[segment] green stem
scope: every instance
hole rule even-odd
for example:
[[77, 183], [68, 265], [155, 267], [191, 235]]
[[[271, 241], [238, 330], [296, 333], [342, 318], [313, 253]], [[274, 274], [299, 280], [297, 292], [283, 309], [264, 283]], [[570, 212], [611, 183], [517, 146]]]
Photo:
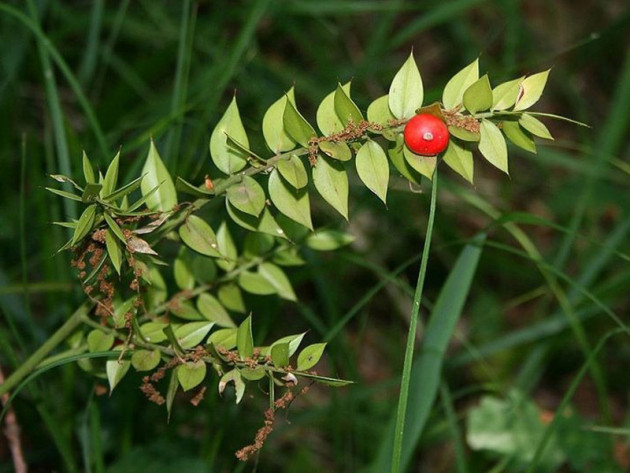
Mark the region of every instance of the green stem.
[[39, 364], [43, 360], [61, 343], [80, 325], [82, 317], [86, 314], [91, 306], [88, 304], [84, 304], [79, 307], [61, 327], [37, 350], [12, 373], [0, 387], [0, 396], [10, 391], [35, 369]]
[[425, 241], [417, 283], [414, 298], [407, 340], [398, 406], [397, 411], [396, 424], [394, 436], [394, 444], [392, 462], [392, 473], [400, 473], [400, 468], [405, 422], [406, 413], [411, 377], [411, 373], [417, 328], [425, 278], [435, 217], [438, 176], [436, 170], [433, 176], [430, 210]]

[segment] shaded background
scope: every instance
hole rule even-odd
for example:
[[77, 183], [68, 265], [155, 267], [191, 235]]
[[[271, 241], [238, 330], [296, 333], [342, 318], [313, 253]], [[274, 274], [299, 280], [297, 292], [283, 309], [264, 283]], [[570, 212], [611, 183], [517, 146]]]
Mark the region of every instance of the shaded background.
[[[541, 225], [523, 226], [547, 263], [579, 284], [625, 320], [630, 307], [629, 210], [630, 9], [625, 1], [453, 0], [428, 6], [406, 1], [96, 1], [5, 2], [0, 10], [0, 296], [1, 365], [6, 375], [63, 321], [82, 299], [66, 255], [50, 256], [65, 242], [63, 231], [49, 224], [74, 212], [44, 191], [50, 173], [79, 174], [82, 149], [103, 169], [121, 145], [123, 178], [137, 175], [152, 135], [171, 173], [195, 181], [211, 170], [207, 140], [234, 92], [254, 150], [265, 150], [260, 126], [265, 109], [294, 83], [299, 109], [313, 122], [317, 103], [341, 81], [353, 79], [352, 96], [364, 111], [371, 100], [385, 93], [393, 76], [412, 48], [424, 79], [426, 104], [439, 99], [446, 80], [478, 56], [493, 84], [554, 66], [540, 109], [590, 123], [591, 130], [559, 122], [547, 122], [557, 141], [540, 147], [537, 156], [511, 148], [510, 179], [477, 158], [474, 188], [447, 170], [443, 176], [426, 292], [430, 307], [464, 243], [492, 220], [483, 209], [490, 205], [500, 213], [528, 212], [562, 225], [562, 229]], [[309, 342], [319, 341], [349, 313], [347, 326], [331, 340], [324, 370], [359, 382], [349, 390], [314, 389], [282, 416], [260, 457], [258, 471], [360, 471], [373, 461], [395, 402], [417, 265], [412, 265], [371, 299], [363, 296], [398, 266], [420, 252], [429, 202], [394, 179], [386, 210], [362, 185], [352, 185], [349, 228], [319, 199], [314, 199], [314, 222], [346, 228], [357, 238], [352, 247], [333, 254], [306, 254], [310, 265], [290, 272], [301, 301], [299, 307], [270, 298], [254, 300], [258, 341], [309, 329]], [[410, 471], [485, 471], [504, 461], [506, 471], [519, 471], [520, 466], [502, 455], [472, 450], [464, 439], [469, 416], [484, 392], [503, 396], [517, 388], [549, 419], [584, 360], [577, 340], [537, 265], [501, 246], [486, 247], [447, 359], [445, 381], [453, 401], [450, 418], [444, 402], [436, 403]], [[251, 471], [254, 465], [237, 465], [233, 452], [250, 441], [263, 419], [266, 398], [262, 393], [238, 406], [211, 395], [196, 409], [181, 398], [169, 425], [163, 410], [148, 403], [138, 389], [139, 376], [128, 376], [112, 397], [94, 395], [96, 381], [72, 364], [47, 374], [15, 403], [31, 471]], [[613, 425], [627, 425], [630, 350], [625, 337], [610, 340], [600, 356], [608, 393], [599, 399], [589, 377], [578, 387], [571, 409], [586, 424], [606, 425], [606, 410]], [[630, 466], [627, 437], [591, 432], [575, 424], [574, 457], [558, 471], [626, 471]], [[614, 325], [591, 298], [561, 278], [575, 312], [581, 317], [591, 346]], [[523, 251], [508, 233], [496, 227], [489, 240]], [[0, 442], [0, 471], [13, 471], [4, 438]], [[47, 38], [65, 65], [61, 67], [40, 47]]]

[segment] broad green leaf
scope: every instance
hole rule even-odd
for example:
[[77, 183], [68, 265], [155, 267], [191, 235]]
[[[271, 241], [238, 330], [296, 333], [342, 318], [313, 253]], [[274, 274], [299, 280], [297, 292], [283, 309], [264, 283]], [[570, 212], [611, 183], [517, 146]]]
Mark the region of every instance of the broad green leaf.
[[288, 93], [272, 104], [266, 112], [263, 118], [262, 128], [264, 137], [267, 144], [271, 151], [277, 154], [293, 149], [296, 143], [288, 134], [285, 130], [283, 120], [284, 110], [288, 99], [294, 102], [293, 93], [293, 87], [287, 92]]
[[355, 124], [357, 124], [363, 120], [363, 115], [355, 103], [351, 99], [349, 95], [349, 83], [347, 93], [339, 82], [334, 97], [334, 107], [336, 113], [344, 127], [348, 125], [351, 121]]
[[85, 151], [83, 151], [82, 159], [83, 171], [84, 176], [86, 183], [96, 183], [95, 172], [94, 174], [94, 169]]
[[114, 299], [114, 310], [113, 319], [115, 328], [122, 328], [126, 326], [129, 317], [135, 316], [137, 310], [134, 304], [137, 299], [136, 297], [132, 297], [122, 302]]
[[333, 158], [339, 161], [349, 161], [352, 157], [352, 153], [348, 145], [344, 142], [321, 141], [318, 145], [320, 150], [328, 156]]
[[[338, 133], [344, 129], [344, 125], [341, 120], [335, 109], [335, 103], [336, 89], [324, 98], [317, 109], [316, 118], [317, 124], [323, 135], [328, 136]], [[343, 91], [349, 96], [350, 94], [350, 81], [342, 86]]]
[[276, 241], [271, 235], [255, 232], [251, 232], [246, 235], [243, 246], [243, 255], [253, 258], [264, 255], [271, 251], [275, 245]]
[[388, 155], [391, 162], [401, 175], [415, 185], [420, 185], [420, 183], [422, 176], [408, 164], [404, 156], [404, 149], [405, 147], [402, 135], [400, 133], [396, 139], [396, 144], [392, 146], [388, 149]]
[[214, 257], [220, 257], [218, 250], [218, 245], [216, 236], [212, 228], [202, 219], [195, 215], [190, 215], [179, 229], [179, 235], [185, 244], [195, 251], [204, 255]]
[[229, 201], [226, 198], [226, 206], [228, 214], [235, 223], [248, 230], [259, 232], [282, 238], [286, 238], [284, 231], [278, 224], [271, 213], [268, 208], [265, 207], [260, 217], [257, 218], [244, 212], [242, 212], [230, 205]]
[[465, 67], [452, 77], [445, 86], [442, 98], [442, 102], [445, 109], [449, 110], [454, 108], [461, 104], [463, 99], [464, 93], [469, 87], [479, 79], [479, 60], [477, 59]]
[[105, 239], [107, 252], [116, 272], [120, 275], [121, 271], [122, 257], [122, 251], [118, 244], [116, 239], [112, 231], [108, 229], [106, 230]]
[[430, 179], [432, 179], [436, 167], [437, 161], [436, 156], [425, 156], [414, 154], [405, 144], [403, 151], [403, 153], [406, 163], [418, 173]]
[[306, 237], [306, 246], [314, 250], [321, 251], [331, 251], [342, 247], [348, 245], [354, 241], [354, 237], [348, 233], [341, 232], [337, 230], [318, 230]]
[[231, 185], [227, 190], [227, 197], [231, 205], [239, 210], [255, 217], [258, 217], [265, 207], [265, 194], [263, 189], [254, 178], [244, 175], [241, 182]]
[[96, 204], [92, 204], [85, 209], [81, 215], [78, 221], [73, 235], [72, 242], [72, 246], [76, 245], [79, 242], [91, 231], [94, 223], [97, 208]]
[[523, 113], [520, 118], [519, 123], [520, 125], [535, 136], [545, 139], [553, 140], [554, 139], [545, 124], [533, 116], [527, 113]]
[[478, 142], [480, 139], [480, 134], [477, 132], [473, 132], [461, 127], [455, 126], [449, 126], [448, 129], [450, 134], [455, 137], [463, 141], [470, 142]]
[[515, 104], [520, 89], [520, 85], [524, 77], [520, 77], [520, 78], [505, 82], [495, 87], [492, 92], [493, 96], [493, 101], [492, 110], [505, 110], [511, 107]]
[[289, 365], [289, 343], [283, 343], [275, 345], [271, 349], [271, 357], [273, 362], [276, 367], [285, 367]]
[[217, 275], [217, 268], [214, 259], [197, 254], [193, 254], [191, 259], [192, 271], [196, 281], [201, 284], [211, 284], [215, 282]]
[[287, 248], [275, 252], [272, 262], [280, 266], [301, 266], [306, 264], [306, 261], [299, 255], [299, 246], [295, 246]]
[[242, 151], [228, 144], [228, 135], [233, 138], [247, 148], [250, 144], [241, 120], [235, 96], [226, 111], [214, 129], [210, 141], [210, 151], [212, 160], [219, 170], [226, 174], [233, 174], [241, 170], [246, 166], [248, 155]]
[[514, 121], [504, 121], [502, 124], [502, 132], [513, 144], [529, 152], [536, 153], [536, 147], [533, 139], [524, 132], [518, 122]]
[[102, 183], [102, 188], [100, 194], [102, 196], [106, 196], [112, 193], [116, 189], [118, 178], [119, 166], [120, 150], [114, 158], [108, 167], [108, 168]]
[[236, 327], [236, 325], [220, 302], [213, 296], [207, 293], [202, 293], [197, 300], [197, 310], [208, 320], [216, 323], [216, 325], [223, 327]]
[[349, 187], [347, 174], [343, 166], [320, 155], [315, 166], [312, 171], [313, 175], [313, 180], [315, 187], [321, 196], [336, 210], [347, 220], [348, 218], [348, 195]]
[[387, 126], [391, 120], [395, 120], [395, 118], [391, 111], [389, 107], [389, 95], [384, 95], [374, 100], [369, 106], [367, 110], [367, 118], [369, 122], [376, 123], [382, 125]]
[[238, 276], [237, 280], [240, 287], [247, 292], [258, 295], [268, 295], [275, 294], [277, 291], [275, 287], [265, 278], [261, 274], [248, 271], [242, 271]]
[[481, 122], [481, 129], [480, 127], [481, 138], [479, 144], [479, 150], [484, 157], [492, 164], [499, 169], [508, 174], [508, 158], [506, 142], [499, 128], [492, 122], [484, 118]]
[[[130, 367], [130, 362], [127, 360], [122, 360], [115, 359], [106, 361], [106, 372], [110, 388], [110, 393], [111, 393], [128, 372]], [[122, 346], [113, 348], [117, 351], [122, 350]]]
[[83, 192], [81, 196], [81, 201], [84, 203], [89, 203], [95, 201], [98, 196], [99, 196], [102, 189], [102, 184], [91, 183], [87, 183]]
[[151, 321], [153, 322], [148, 322], [141, 325], [140, 328], [142, 339], [148, 342], [156, 344], [166, 340], [167, 338], [163, 330], [169, 325], [166, 323], [157, 322]]
[[443, 156], [444, 162], [452, 169], [472, 184], [473, 182], [474, 167], [472, 151], [465, 147], [458, 144], [453, 140], [451, 140]]
[[124, 235], [122, 230], [115, 220], [106, 212], [104, 212], [104, 217], [107, 224], [110, 230], [112, 231], [113, 235], [117, 237], [123, 244], [127, 244], [127, 240]]
[[289, 300], [294, 301], [298, 300], [288, 278], [282, 269], [271, 263], [266, 262], [259, 265], [259, 272], [274, 288], [280, 297]]
[[280, 176], [279, 171], [274, 169], [269, 177], [268, 186], [269, 193], [271, 200], [278, 210], [288, 217], [313, 231], [311, 218], [309, 197], [307, 189], [295, 189], [286, 184]]
[[161, 359], [159, 350], [149, 350], [142, 349], [134, 351], [134, 352], [131, 358], [131, 363], [135, 370], [140, 372], [143, 371], [150, 371], [157, 367]]
[[393, 115], [399, 119], [407, 119], [413, 117], [416, 110], [422, 106], [423, 98], [423, 85], [420, 73], [417, 66], [412, 53], [395, 76], [391, 84], [389, 91], [389, 107]]
[[183, 349], [190, 349], [202, 343], [214, 325], [214, 322], [199, 321], [201, 322], [192, 322], [181, 325], [174, 330], [174, 332], [178, 342]]
[[297, 189], [300, 189], [304, 187], [308, 184], [308, 176], [304, 165], [301, 159], [295, 155], [291, 155], [289, 159], [277, 161], [277, 169], [285, 180], [292, 186]]
[[220, 329], [212, 333], [208, 339], [208, 343], [210, 343], [216, 347], [222, 347], [225, 349], [230, 350], [236, 347], [237, 343], [237, 336], [238, 328], [227, 328], [225, 329]]
[[219, 394], [222, 394], [225, 388], [229, 382], [233, 382], [235, 387], [236, 404], [240, 403], [244, 394], [245, 388], [245, 384], [242, 380], [240, 372], [235, 369], [223, 375], [219, 382]]
[[252, 331], [251, 322], [251, 315], [244, 320], [238, 328], [237, 333], [237, 348], [240, 359], [244, 359], [251, 358], [253, 354], [253, 348], [254, 348]]
[[205, 183], [201, 185], [197, 186], [187, 181], [180, 177], [177, 177], [175, 184], [176, 190], [180, 191], [198, 198], [202, 198], [206, 199], [210, 196], [214, 195], [214, 191], [206, 188]]
[[326, 347], [326, 343], [316, 343], [308, 346], [302, 350], [298, 356], [297, 365], [297, 370], [302, 371], [310, 369], [318, 363]]
[[179, 318], [192, 321], [199, 321], [203, 320], [203, 316], [197, 311], [191, 302], [187, 301], [174, 301], [169, 308], [172, 313]]
[[293, 356], [298, 349], [304, 337], [305, 333], [304, 333], [289, 335], [281, 338], [277, 340], [266, 350], [261, 350], [261, 353], [266, 354], [271, 354], [272, 349], [279, 344], [289, 343], [289, 357]]
[[293, 139], [301, 145], [307, 148], [311, 139], [317, 135], [313, 128], [299, 112], [293, 103], [289, 100], [287, 100], [283, 116], [283, 120], [284, 128], [292, 139]]
[[219, 300], [223, 305], [223, 306], [232, 311], [240, 313], [245, 313], [246, 309], [240, 288], [235, 283], [226, 283], [228, 284], [221, 285], [217, 291], [217, 296]]
[[93, 353], [94, 352], [108, 351], [113, 345], [115, 340], [115, 337], [113, 333], [106, 333], [101, 330], [95, 329], [90, 332], [87, 337], [87, 343], [89, 352]]
[[141, 189], [142, 195], [146, 197], [146, 206], [153, 211], [162, 211], [166, 212], [172, 210], [177, 204], [177, 197], [175, 187], [173, 181], [156, 148], [152, 139], [149, 150], [142, 172], [144, 177], [141, 183]]
[[493, 100], [492, 89], [487, 75], [485, 75], [476, 81], [466, 89], [463, 95], [463, 106], [473, 115], [479, 112], [487, 110], [492, 106]]
[[187, 391], [194, 388], [202, 383], [207, 373], [206, 363], [202, 360], [196, 361], [188, 361], [177, 367], [177, 378], [184, 391]]
[[385, 203], [387, 194], [389, 178], [389, 163], [386, 154], [379, 144], [371, 140], [367, 140], [362, 146], [358, 152], [356, 158], [356, 167], [358, 175], [365, 185]]
[[[165, 302], [168, 295], [164, 279], [156, 266], [151, 265], [147, 269], [142, 271], [142, 278], [150, 285], [147, 289], [147, 309], [150, 310]], [[138, 263], [138, 259], [136, 259], [136, 266]], [[137, 265], [136, 269], [138, 269]]]
[[550, 70], [550, 69], [525, 78], [520, 85], [519, 95], [516, 101], [514, 108], [515, 111], [526, 110], [537, 102], [541, 96], [546, 84]]
[[179, 289], [184, 290], [192, 290], [195, 286], [195, 278], [192, 267], [192, 257], [188, 250], [183, 246], [181, 246], [177, 256], [173, 264], [173, 272], [175, 281]]
[[242, 377], [247, 380], [254, 381], [260, 380], [266, 376], [267, 370], [263, 366], [259, 366], [255, 368], [244, 367], [240, 369], [240, 373]]
[[217, 233], [217, 243], [220, 254], [224, 256], [224, 259], [217, 260], [217, 265], [226, 271], [230, 271], [235, 268], [238, 257], [238, 251], [234, 241], [230, 233], [225, 221], [221, 223], [221, 224]]

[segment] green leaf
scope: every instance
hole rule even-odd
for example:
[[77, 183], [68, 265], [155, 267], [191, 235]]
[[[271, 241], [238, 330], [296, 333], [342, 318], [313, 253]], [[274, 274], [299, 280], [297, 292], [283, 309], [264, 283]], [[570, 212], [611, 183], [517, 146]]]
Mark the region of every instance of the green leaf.
[[482, 119], [480, 128], [481, 138], [479, 144], [479, 150], [484, 157], [492, 164], [499, 169], [508, 174], [508, 161], [507, 146], [499, 128], [492, 122], [486, 119]]
[[220, 302], [213, 296], [207, 293], [202, 293], [197, 300], [197, 310], [208, 320], [216, 323], [216, 325], [223, 327], [236, 327], [236, 325]]
[[230, 186], [227, 190], [227, 197], [231, 205], [239, 210], [255, 217], [258, 217], [265, 207], [265, 195], [264, 191], [258, 182], [250, 176], [244, 175], [240, 182]]
[[221, 224], [217, 233], [217, 241], [219, 253], [224, 256], [224, 259], [217, 260], [217, 265], [225, 271], [230, 271], [236, 267], [238, 256], [238, 251], [234, 241], [230, 233], [225, 221], [221, 223]]
[[516, 101], [514, 108], [515, 111], [526, 110], [536, 103], [540, 98], [545, 87], [550, 70], [550, 69], [525, 78], [520, 85], [519, 95]]
[[84, 203], [94, 202], [99, 195], [102, 189], [102, 185], [94, 183], [87, 183], [81, 197], [81, 201]]
[[536, 153], [536, 147], [533, 139], [524, 132], [518, 122], [514, 121], [504, 121], [502, 124], [502, 132], [513, 144], [529, 152]]
[[106, 230], [105, 239], [107, 252], [116, 272], [120, 275], [121, 273], [122, 255], [122, 251], [118, 244], [116, 239], [112, 231], [108, 229]]
[[115, 236], [124, 244], [126, 244], [126, 239], [122, 230], [115, 220], [106, 212], [104, 212], [104, 218], [109, 228], [112, 232], [114, 236]]
[[271, 200], [278, 210], [288, 217], [313, 231], [311, 218], [309, 197], [307, 189], [294, 189], [285, 184], [278, 171], [274, 169], [269, 177], [268, 186], [269, 193]]
[[[317, 124], [323, 135], [328, 136], [332, 135], [341, 131], [344, 129], [344, 124], [335, 110], [335, 103], [336, 89], [324, 98], [317, 109], [316, 118]], [[349, 96], [350, 92], [350, 81], [342, 86], [343, 91]]]
[[140, 325], [140, 330], [142, 337], [142, 339], [155, 344], [160, 343], [166, 340], [167, 338], [163, 330], [169, 325], [167, 323], [155, 322], [148, 322]]
[[143, 178], [141, 184], [141, 191], [143, 196], [146, 197], [146, 206], [153, 211], [171, 211], [177, 204], [177, 197], [175, 187], [173, 181], [156, 148], [153, 140], [151, 140], [148, 155], [142, 170]]
[[104, 196], [103, 200], [111, 202], [116, 201], [128, 195], [140, 187], [144, 176], [135, 179], [129, 183], [108, 195]]
[[356, 157], [356, 167], [358, 175], [365, 185], [385, 203], [387, 194], [389, 178], [389, 163], [386, 154], [379, 144], [371, 140], [367, 140], [359, 150]]
[[240, 372], [235, 369], [222, 376], [220, 380], [218, 390], [221, 395], [229, 382], [233, 382], [235, 387], [236, 403], [240, 403], [244, 394], [245, 389], [245, 385], [242, 380]]
[[432, 179], [437, 163], [437, 159], [436, 156], [425, 156], [414, 154], [405, 144], [404, 146], [403, 153], [406, 163], [418, 173], [430, 179]]
[[334, 108], [336, 113], [344, 127], [348, 125], [351, 121], [355, 124], [357, 124], [363, 120], [363, 115], [355, 103], [351, 99], [349, 95], [349, 90], [350, 86], [348, 82], [348, 89], [347, 93], [339, 82], [334, 97]]
[[180, 177], [177, 177], [175, 185], [176, 190], [180, 191], [198, 198], [202, 198], [206, 199], [213, 195], [214, 195], [214, 191], [211, 191], [205, 188], [205, 184], [199, 185], [201, 186], [196, 186]]
[[231, 206], [228, 199], [226, 199], [226, 206], [228, 214], [235, 223], [248, 230], [255, 231], [271, 235], [277, 237], [286, 238], [284, 231], [278, 224], [271, 213], [268, 208], [265, 207], [260, 217], [257, 218], [253, 216], [238, 210]]
[[219, 300], [223, 305], [223, 306], [232, 311], [240, 313], [245, 313], [246, 309], [240, 288], [235, 283], [226, 283], [228, 284], [221, 285], [217, 291], [217, 296]]
[[191, 302], [178, 300], [180, 301], [173, 302], [169, 308], [172, 313], [179, 318], [192, 321], [199, 321], [203, 320], [203, 316], [195, 309]]
[[289, 365], [289, 343], [283, 343], [275, 345], [271, 349], [271, 357], [273, 362], [276, 367], [285, 367]]
[[463, 99], [464, 93], [469, 87], [479, 79], [479, 60], [477, 59], [465, 67], [452, 77], [445, 86], [442, 98], [442, 102], [445, 109], [449, 110], [454, 108], [461, 104]]
[[301, 266], [306, 264], [306, 261], [299, 255], [299, 246], [292, 246], [294, 247], [285, 248], [281, 250], [276, 251], [274, 256], [272, 260], [275, 264], [282, 266]]
[[244, 320], [238, 328], [237, 333], [237, 348], [239, 356], [241, 360], [251, 358], [253, 354], [253, 348], [254, 348], [252, 331], [251, 322], [251, 315]]
[[297, 298], [288, 278], [282, 269], [271, 263], [266, 262], [259, 265], [259, 273], [270, 283], [281, 298], [293, 301], [297, 301]]
[[82, 202], [82, 197], [78, 196], [75, 194], [61, 190], [53, 189], [55, 188], [45, 187], [45, 189], [52, 193], [68, 199], [73, 200], [78, 202]]
[[392, 163], [399, 173], [412, 183], [419, 186], [422, 176], [408, 164], [404, 156], [404, 149], [405, 147], [402, 133], [396, 137], [396, 144], [392, 146], [388, 149], [388, 155]]
[[262, 350], [263, 354], [270, 354], [274, 347], [278, 345], [288, 343], [289, 345], [289, 357], [293, 356], [298, 349], [304, 337], [305, 333], [289, 335], [281, 338], [277, 340], [266, 350]]
[[140, 372], [145, 371], [150, 371], [157, 367], [159, 363], [161, 358], [159, 349], [149, 350], [139, 349], [134, 352], [131, 358], [131, 364], [135, 370]]
[[192, 271], [196, 281], [201, 284], [210, 284], [214, 283], [217, 276], [217, 268], [214, 259], [197, 254], [193, 254], [191, 259]]
[[505, 110], [511, 107], [515, 104], [520, 89], [520, 85], [524, 78], [524, 76], [517, 79], [502, 83], [494, 88], [492, 92], [493, 96], [493, 101], [492, 110], [500, 111], [501, 110]]
[[478, 112], [490, 109], [492, 105], [493, 101], [492, 89], [487, 75], [485, 75], [476, 81], [466, 89], [463, 95], [463, 106], [473, 115]]
[[389, 91], [389, 107], [393, 115], [399, 119], [407, 119], [413, 117], [416, 110], [422, 106], [423, 98], [423, 85], [420, 73], [417, 66], [412, 53], [395, 76], [391, 84]]
[[452, 169], [472, 184], [473, 182], [474, 167], [472, 151], [469, 149], [456, 143], [455, 141], [451, 140], [443, 156], [444, 162]]
[[293, 149], [297, 143], [285, 131], [283, 119], [284, 112], [287, 100], [294, 102], [294, 92], [292, 87], [286, 94], [269, 107], [263, 118], [262, 128], [264, 137], [267, 144], [271, 151], [277, 154]]
[[322, 251], [332, 251], [351, 243], [356, 239], [352, 235], [335, 230], [325, 230], [318, 230], [311, 234], [306, 239], [306, 245], [313, 250]]
[[449, 126], [448, 129], [450, 134], [455, 137], [463, 141], [470, 142], [478, 142], [480, 139], [480, 134], [477, 132], [473, 132], [461, 127], [455, 126]]
[[177, 256], [173, 264], [173, 272], [175, 281], [179, 289], [184, 290], [192, 290], [195, 286], [195, 278], [192, 267], [192, 259], [190, 254], [186, 247], [181, 246]]
[[302, 371], [307, 370], [311, 368], [317, 364], [322, 356], [324, 351], [327, 344], [325, 343], [316, 343], [308, 346], [302, 350], [298, 356], [297, 365], [297, 370]]
[[82, 162], [83, 168], [83, 172], [86, 183], [96, 183], [95, 172], [94, 174], [94, 169], [85, 151], [83, 151]]
[[188, 391], [194, 388], [203, 382], [207, 372], [206, 363], [202, 360], [198, 360], [196, 361], [189, 361], [177, 367], [177, 378], [184, 391]]
[[336, 210], [347, 220], [348, 218], [348, 195], [349, 187], [347, 174], [343, 166], [335, 162], [327, 160], [324, 156], [319, 156], [316, 166], [312, 170], [313, 176], [313, 180], [315, 187], [321, 196]]
[[243, 271], [238, 276], [238, 285], [247, 292], [258, 295], [269, 295], [274, 294], [277, 292], [273, 285], [268, 280], [258, 273], [247, 271]]
[[176, 396], [179, 387], [179, 383], [177, 378], [177, 374], [176, 370], [172, 370], [172, 372], [169, 378], [169, 384], [167, 389], [166, 400], [167, 416], [167, 420], [170, 420], [170, 416], [172, 411], [172, 406]]
[[554, 139], [545, 124], [533, 116], [527, 113], [523, 113], [520, 118], [519, 123], [522, 127], [535, 136], [545, 139], [554, 140]]
[[201, 322], [192, 322], [181, 325], [174, 330], [175, 335], [180, 346], [184, 349], [189, 349], [201, 344], [214, 325], [214, 322], [199, 321]]
[[212, 133], [209, 146], [212, 159], [217, 168], [226, 174], [233, 174], [243, 169], [247, 163], [247, 154], [227, 143], [228, 135], [233, 138], [246, 147], [249, 147], [249, 141], [242, 123], [235, 96], [226, 111], [216, 126]]
[[237, 336], [238, 328], [227, 328], [225, 329], [220, 329], [212, 333], [208, 339], [208, 343], [210, 343], [216, 347], [222, 347], [227, 350], [230, 350], [236, 347], [237, 343]]
[[74, 246], [84, 238], [92, 229], [95, 219], [97, 208], [96, 204], [92, 204], [85, 209], [81, 215], [77, 223], [73, 236], [71, 245]]
[[[115, 359], [106, 361], [105, 367], [111, 393], [128, 372], [130, 367], [130, 362], [126, 360], [119, 360]], [[114, 350], [119, 351], [123, 347], [115, 347]]]
[[101, 196], [106, 196], [112, 193], [116, 187], [118, 178], [120, 151], [119, 151], [114, 158], [110, 164], [108, 168], [102, 183]]
[[304, 187], [308, 184], [308, 176], [304, 165], [301, 159], [295, 155], [291, 155], [289, 159], [277, 161], [277, 169], [285, 180], [292, 186], [297, 189], [300, 189]]
[[293, 103], [289, 100], [287, 100], [283, 115], [283, 120], [284, 128], [288, 133], [290, 137], [304, 147], [308, 147], [311, 139], [317, 135], [314, 129], [298, 111]]
[[[341, 387], [349, 385], [355, 383], [352, 381], [344, 380], [340, 379], [321, 376], [311, 374], [302, 372], [296, 373], [298, 376], [313, 380], [318, 383], [332, 387]], [[385, 469], [381, 471], [386, 471]]]
[[369, 122], [376, 123], [382, 125], [387, 126], [391, 120], [395, 120], [395, 118], [391, 111], [389, 107], [389, 95], [385, 95], [380, 97], [375, 100], [368, 106], [367, 113], [367, 117]]
[[344, 142], [321, 141], [318, 145], [320, 150], [328, 156], [333, 158], [339, 161], [349, 161], [352, 157], [352, 153], [348, 145]]
[[113, 346], [115, 339], [114, 333], [106, 333], [101, 330], [95, 329], [90, 332], [87, 337], [87, 343], [89, 352], [93, 353], [95, 352], [108, 351]]
[[190, 215], [179, 229], [179, 235], [185, 244], [195, 251], [204, 255], [214, 257], [220, 257], [218, 250], [218, 245], [216, 236], [212, 228], [202, 219], [195, 215]]
[[254, 381], [260, 380], [266, 376], [267, 370], [263, 366], [259, 366], [255, 368], [245, 367], [240, 369], [240, 373], [242, 377], [247, 380]]

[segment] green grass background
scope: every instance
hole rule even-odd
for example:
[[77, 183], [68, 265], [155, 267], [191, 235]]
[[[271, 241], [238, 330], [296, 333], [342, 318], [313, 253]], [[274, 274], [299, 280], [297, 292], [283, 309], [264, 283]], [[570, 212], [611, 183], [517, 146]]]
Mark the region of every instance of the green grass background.
[[[199, 182], [210, 169], [208, 136], [235, 92], [253, 148], [263, 150], [261, 123], [265, 109], [294, 84], [299, 107], [312, 123], [318, 102], [340, 82], [353, 79], [352, 96], [364, 111], [371, 100], [385, 93], [394, 74], [412, 47], [425, 83], [425, 102], [437, 101], [448, 78], [478, 56], [493, 84], [554, 66], [539, 109], [587, 122], [590, 130], [559, 122], [548, 123], [557, 141], [540, 147], [537, 156], [512, 148], [509, 179], [477, 158], [474, 187], [447, 170], [442, 171], [434, 238], [426, 285], [426, 308], [431, 310], [449, 274], [461, 283], [450, 293], [466, 300], [446, 355], [439, 395], [418, 440], [407, 446], [410, 472], [451, 472], [520, 471], [528, 467], [508, 457], [472, 450], [465, 442], [467, 418], [484, 393], [505, 397], [515, 389], [552, 414], [564, 398], [583, 422], [570, 429], [580, 438], [571, 444], [576, 453], [594, 447], [597, 452], [581, 462], [566, 463], [556, 471], [626, 471], [630, 464], [628, 425], [630, 347], [627, 334], [607, 339], [592, 369], [571, 393], [571, 383], [602, 336], [627, 320], [630, 307], [630, 138], [630, 9], [624, 1], [454, 0], [441, 2], [336, 0], [176, 1], [26, 1], [0, 2], [0, 365], [6, 375], [28, 356], [83, 300], [66, 255], [52, 256], [65, 241], [65, 231], [49, 223], [76, 214], [76, 209], [45, 192], [50, 173], [80, 174], [82, 149], [102, 170], [121, 146], [123, 179], [137, 175], [152, 135], [171, 173]], [[112, 397], [94, 395], [95, 380], [72, 364], [53, 370], [31, 384], [15, 403], [30, 471], [118, 472], [365, 471], [375, 462], [395, 406], [413, 289], [428, 215], [428, 194], [417, 194], [393, 180], [387, 209], [354, 179], [348, 226], [317, 198], [314, 207], [315, 222], [349, 230], [357, 239], [351, 247], [332, 254], [307, 253], [308, 266], [290, 272], [301, 304], [285, 304], [273, 298], [253, 299], [257, 341], [309, 329], [308, 341], [329, 340], [329, 352], [321, 371], [358, 381], [351, 389], [314, 389], [280, 417], [257, 463], [238, 464], [232, 452], [249, 443], [263, 419], [265, 396], [253, 389], [241, 407], [214, 395], [216, 380], [208, 382], [212, 392], [197, 409], [180, 400], [169, 424], [163, 410], [148, 403], [138, 389], [139, 376], [128, 376]], [[451, 271], [463, 247], [489, 225], [488, 237], [468, 292], [463, 274]], [[0, 472], [13, 471], [10, 455], [0, 440]], [[438, 383], [419, 376], [412, 381], [420, 396]], [[615, 435], [588, 430], [593, 425], [621, 428]]]

